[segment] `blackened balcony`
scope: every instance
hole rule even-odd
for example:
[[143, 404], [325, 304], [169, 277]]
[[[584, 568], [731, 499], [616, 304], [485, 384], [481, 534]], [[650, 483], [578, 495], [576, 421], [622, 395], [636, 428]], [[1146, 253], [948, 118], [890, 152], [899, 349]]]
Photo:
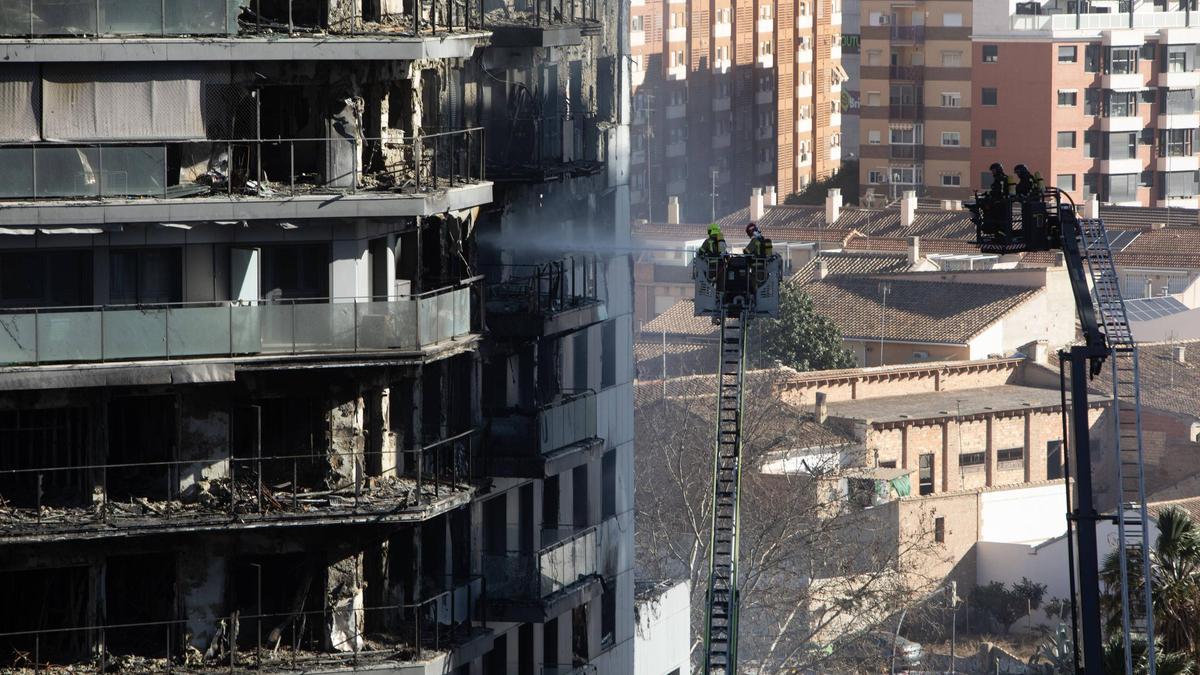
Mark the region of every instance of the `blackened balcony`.
[[488, 125], [488, 161], [487, 172], [490, 179], [499, 182], [544, 182], [566, 178], [595, 175], [604, 169], [605, 137], [598, 125], [601, 119], [589, 113], [523, 118], [500, 117]]
[[522, 0], [488, 12], [484, 18], [484, 24], [492, 33], [491, 45], [502, 47], [536, 47], [569, 46], [581, 44], [584, 35], [598, 35], [602, 32], [605, 9], [604, 0]]
[[598, 298], [598, 262], [594, 259], [571, 258], [539, 265], [525, 265], [483, 266], [489, 280], [486, 286], [488, 325], [489, 332], [498, 337], [524, 339], [552, 336], [579, 329], [605, 320], [607, 316], [605, 306]]
[[586, 392], [565, 397], [561, 400], [530, 411], [507, 411], [491, 417], [487, 437], [486, 462], [488, 476], [543, 478], [563, 473], [596, 458], [603, 449], [604, 441], [597, 436], [597, 399], [594, 393]]
[[578, 531], [566, 538], [535, 551], [483, 555], [483, 571], [487, 586], [488, 616], [500, 621], [543, 622], [596, 597], [603, 586], [600, 571], [600, 538], [595, 526]]
[[[427, 215], [489, 202], [492, 193], [484, 178], [484, 140], [482, 127], [407, 137], [369, 138], [352, 135], [327, 138], [214, 140], [196, 142], [0, 144], [0, 205], [14, 222], [39, 223], [39, 207], [67, 207], [96, 222], [145, 222], [163, 219], [163, 206], [170, 206], [170, 218], [178, 221], [251, 218]], [[103, 208], [98, 214], [85, 214], [89, 208]], [[29, 211], [28, 218], [18, 218], [22, 209]]]

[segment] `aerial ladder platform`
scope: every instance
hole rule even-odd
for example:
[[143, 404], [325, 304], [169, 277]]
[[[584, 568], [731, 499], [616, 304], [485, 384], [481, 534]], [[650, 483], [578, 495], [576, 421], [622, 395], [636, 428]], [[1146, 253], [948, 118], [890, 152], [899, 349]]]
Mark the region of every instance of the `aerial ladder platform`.
[[693, 260], [692, 271], [695, 288], [695, 316], [710, 316], [720, 327], [716, 423], [714, 451], [708, 577], [706, 602], [704, 672], [708, 675], [735, 675], [737, 671], [738, 604], [738, 553], [743, 431], [743, 395], [745, 383], [746, 349], [749, 325], [756, 317], [778, 317], [781, 259], [774, 254], [764, 256], [719, 254], [710, 256], [699, 255]]
[[[994, 183], [990, 191], [976, 193], [974, 202], [965, 205], [971, 210], [980, 251], [1002, 254], [1062, 249], [1085, 342], [1060, 352], [1062, 367], [1070, 363], [1071, 437], [1076, 464], [1077, 505], [1068, 516], [1068, 529], [1077, 529], [1078, 591], [1076, 595], [1075, 563], [1071, 561], [1072, 596], [1079, 598], [1078, 606], [1072, 605], [1076, 671], [1085, 675], [1117, 675], [1103, 671], [1103, 642], [1099, 602], [1100, 588], [1096, 525], [1109, 517], [1100, 516], [1094, 508], [1087, 382], [1108, 368], [1111, 380], [1112, 456], [1119, 503], [1112, 517], [1118, 528], [1117, 550], [1121, 577], [1121, 627], [1124, 649], [1124, 674], [1133, 675], [1136, 665], [1134, 643], [1145, 643], [1146, 675], [1156, 675], [1152, 591], [1150, 568], [1151, 535], [1147, 518], [1138, 356], [1127, 317], [1107, 232], [1100, 218], [1080, 218], [1067, 192], [1045, 187], [1020, 164], [1015, 168], [1019, 181], [1010, 180], [999, 164], [992, 164]], [[1082, 659], [1079, 648], [1079, 625], [1082, 624]], [[1064, 369], [1062, 383], [1065, 402], [1067, 389]]]

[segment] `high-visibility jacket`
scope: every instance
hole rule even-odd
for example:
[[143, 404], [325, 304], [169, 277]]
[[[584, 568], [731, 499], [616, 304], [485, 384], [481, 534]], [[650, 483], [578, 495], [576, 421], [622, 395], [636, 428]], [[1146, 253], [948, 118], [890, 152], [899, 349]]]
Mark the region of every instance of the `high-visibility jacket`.
[[716, 256], [726, 252], [727, 248], [723, 235], [717, 235], [716, 237], [710, 236], [704, 241], [699, 250], [699, 255], [706, 256]]

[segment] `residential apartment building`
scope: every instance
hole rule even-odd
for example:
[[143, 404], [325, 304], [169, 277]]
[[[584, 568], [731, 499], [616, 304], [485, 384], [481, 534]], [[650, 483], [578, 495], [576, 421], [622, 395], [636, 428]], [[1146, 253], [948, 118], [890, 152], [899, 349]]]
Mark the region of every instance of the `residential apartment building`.
[[627, 256], [582, 256], [568, 246], [621, 250], [628, 246], [626, 14], [618, 2], [535, 11], [470, 3], [194, 0], [146, 3], [33, 1], [0, 8], [0, 100], [0, 504], [0, 669], [89, 672], [385, 670], [394, 673], [627, 673], [633, 671], [631, 271]]
[[715, 4], [693, 0], [633, 0], [631, 11], [632, 88], [635, 114], [632, 135], [631, 196], [634, 216], [652, 220], [669, 195], [680, 197], [684, 220], [707, 221], [737, 208], [755, 186], [776, 185], [780, 199], [838, 170], [842, 153], [840, 128], [846, 72], [841, 66], [841, 0], [799, 0], [777, 3], [767, 0], [720, 0]]
[[1085, 13], [1075, 13], [1075, 3], [1017, 4], [976, 2], [974, 15], [972, 96], [973, 142], [990, 149], [973, 156], [971, 179], [980, 181], [990, 162], [999, 161], [1010, 167], [1020, 161], [1041, 172], [1049, 184], [1071, 192], [1077, 201], [1095, 196], [1103, 203], [1196, 208], [1200, 191], [1200, 152], [1195, 139], [1200, 120], [1197, 90], [1200, 83], [1196, 46], [1200, 39], [1200, 16], [1185, 3], [1084, 3]]
[[860, 194], [865, 203], [891, 202], [910, 190], [932, 199], [960, 199], [971, 194], [971, 117], [974, 106], [971, 78], [971, 41], [973, 4], [970, 0], [919, 0], [897, 4], [886, 0], [860, 0], [861, 52], [859, 171]]

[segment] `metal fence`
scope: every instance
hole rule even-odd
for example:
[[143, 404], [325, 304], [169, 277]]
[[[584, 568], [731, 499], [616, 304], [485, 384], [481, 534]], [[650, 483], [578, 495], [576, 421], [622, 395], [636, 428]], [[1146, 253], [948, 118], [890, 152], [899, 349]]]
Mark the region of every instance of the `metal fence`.
[[49, 143], [0, 145], [0, 199], [93, 199], [127, 197], [180, 198], [209, 195], [249, 196], [265, 198], [327, 193], [384, 192], [416, 194], [473, 183], [484, 180], [484, 130], [477, 127], [412, 137], [364, 138], [253, 139], [164, 143]]
[[599, 301], [599, 274], [598, 259], [594, 257], [578, 258], [571, 256], [565, 259], [542, 264], [489, 265], [481, 266], [489, 278], [488, 289], [489, 310], [498, 313], [526, 313], [536, 315], [563, 311], [587, 304]]

